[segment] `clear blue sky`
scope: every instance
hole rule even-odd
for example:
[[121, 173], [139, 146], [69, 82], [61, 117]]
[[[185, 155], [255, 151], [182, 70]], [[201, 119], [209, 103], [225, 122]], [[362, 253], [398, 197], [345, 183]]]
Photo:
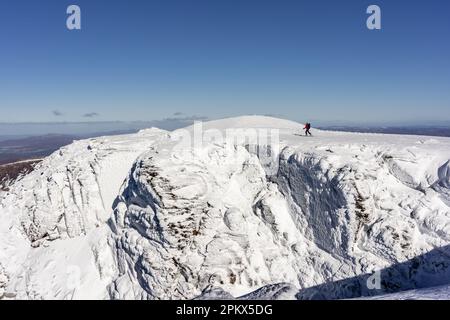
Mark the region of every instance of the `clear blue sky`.
[[[140, 1], [110, 0], [0, 0], [0, 122], [111, 120], [142, 120], [163, 119], [177, 113], [213, 118], [243, 114], [278, 114], [299, 120], [306, 119], [360, 121], [413, 121], [450, 120], [450, 2], [446, 0], [409, 1], [317, 0], [150, 0]], [[382, 9], [382, 31], [369, 31], [366, 27], [366, 7], [377, 3]], [[71, 4], [80, 5], [82, 12], [82, 31], [66, 30], [66, 7]], [[82, 115], [90, 113], [97, 113], [88, 119]]]

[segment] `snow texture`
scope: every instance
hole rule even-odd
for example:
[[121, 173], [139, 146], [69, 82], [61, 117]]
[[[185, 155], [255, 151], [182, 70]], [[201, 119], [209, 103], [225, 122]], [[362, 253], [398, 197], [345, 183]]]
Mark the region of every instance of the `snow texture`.
[[[49, 299], [258, 299], [335, 299], [373, 296], [397, 299], [448, 297], [450, 275], [450, 138], [313, 131], [313, 137], [300, 136], [302, 125], [285, 120], [256, 116], [246, 116], [203, 123], [203, 135], [197, 143], [195, 126], [171, 132], [155, 129], [144, 130], [136, 134], [77, 141], [46, 158], [34, 171], [13, 184], [8, 192], [0, 193], [0, 298]], [[381, 285], [375, 289], [367, 285], [378, 271]], [[274, 130], [278, 139], [265, 139], [265, 134]], [[180, 143], [183, 137], [192, 137], [188, 145]], [[412, 289], [417, 291], [389, 294]]]

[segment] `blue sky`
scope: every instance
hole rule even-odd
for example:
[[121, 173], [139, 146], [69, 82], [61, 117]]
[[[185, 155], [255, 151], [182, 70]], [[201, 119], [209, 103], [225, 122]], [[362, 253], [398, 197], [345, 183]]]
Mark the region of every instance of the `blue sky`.
[[[274, 114], [296, 119], [360, 122], [421, 122], [450, 119], [450, 2], [445, 0], [412, 1], [348, 0], [343, 1], [259, 0], [154, 0], [139, 1], [111, 0], [7, 0], [0, 0], [0, 122], [152, 120], [172, 117], [175, 113], [213, 118], [243, 114]], [[71, 4], [80, 5], [82, 12], [82, 31], [66, 30], [66, 7]], [[366, 27], [366, 8], [372, 3], [382, 8], [382, 31], [369, 31]]]

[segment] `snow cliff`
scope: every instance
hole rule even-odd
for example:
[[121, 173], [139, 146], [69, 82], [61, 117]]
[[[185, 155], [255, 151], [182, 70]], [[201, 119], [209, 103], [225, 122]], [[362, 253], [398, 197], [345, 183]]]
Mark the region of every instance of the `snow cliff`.
[[[450, 284], [450, 139], [425, 137], [314, 131], [312, 138], [299, 136], [302, 126], [294, 122], [266, 117], [251, 116], [207, 122], [200, 128], [193, 126], [172, 132], [155, 129], [143, 130], [137, 134], [78, 141], [47, 158], [31, 173], [0, 195], [0, 296], [7, 298], [25, 298], [202, 299], [228, 297], [280, 299], [351, 298]], [[373, 288], [367, 283], [379, 275], [379, 285]]]

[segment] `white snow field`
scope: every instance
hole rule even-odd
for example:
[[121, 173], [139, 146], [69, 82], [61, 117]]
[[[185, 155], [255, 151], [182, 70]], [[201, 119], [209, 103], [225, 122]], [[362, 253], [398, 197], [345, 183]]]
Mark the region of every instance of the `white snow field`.
[[152, 128], [135, 134], [77, 141], [48, 157], [32, 172], [13, 184], [8, 192], [0, 193], [0, 299], [247, 299], [339, 299], [365, 297], [395, 299], [449, 299], [450, 269], [450, 138], [313, 131], [313, 137], [300, 136], [303, 126], [294, 122], [263, 116], [247, 116], [208, 122], [172, 132]]

